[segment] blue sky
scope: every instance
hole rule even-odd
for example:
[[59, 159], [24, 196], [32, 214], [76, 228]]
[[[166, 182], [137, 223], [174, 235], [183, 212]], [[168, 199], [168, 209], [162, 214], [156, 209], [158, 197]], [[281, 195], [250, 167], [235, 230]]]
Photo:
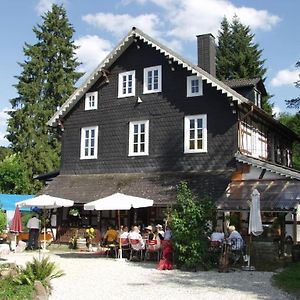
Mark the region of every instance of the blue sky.
[[17, 62], [24, 62], [23, 47], [25, 42], [32, 44], [36, 42], [32, 29], [34, 25], [41, 23], [40, 15], [49, 9], [52, 3], [63, 4], [67, 11], [69, 19], [75, 30], [74, 39], [76, 44], [81, 47], [77, 50], [78, 59], [82, 62], [80, 71], [91, 72], [118, 42], [134, 25], [179, 53], [196, 64], [196, 35], [210, 32], [216, 36], [223, 16], [232, 17], [235, 13], [245, 25], [249, 25], [255, 35], [255, 40], [263, 51], [263, 56], [266, 60], [267, 74], [266, 86], [269, 93], [275, 95], [271, 100], [275, 105], [275, 112], [292, 111], [286, 109], [284, 100], [299, 96], [300, 90], [294, 87], [294, 83], [299, 77], [300, 70], [295, 69], [295, 64], [300, 58], [299, 12], [300, 8], [300, 1], [290, 0], [283, 1], [279, 0], [184, 0], [96, 0], [11, 0], [0, 2], [0, 36], [2, 37], [0, 61], [0, 145], [9, 145], [4, 137], [6, 129], [6, 123], [7, 115], [5, 111], [10, 108], [9, 100], [17, 95], [13, 86], [17, 81], [15, 77], [20, 74], [21, 70]]

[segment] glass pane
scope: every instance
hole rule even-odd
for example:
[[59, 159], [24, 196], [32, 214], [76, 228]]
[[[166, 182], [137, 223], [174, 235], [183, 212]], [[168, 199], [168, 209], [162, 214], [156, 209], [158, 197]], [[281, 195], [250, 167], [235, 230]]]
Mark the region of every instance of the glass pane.
[[89, 147], [89, 140], [87, 139], [85, 139], [85, 147]]
[[190, 130], [190, 139], [195, 139], [195, 130]]
[[140, 144], [140, 152], [145, 152], [145, 145], [144, 144]]
[[138, 144], [134, 144], [134, 149], [133, 150], [136, 154], [138, 151]]
[[134, 125], [134, 132], [135, 134], [138, 133], [138, 125]]
[[138, 141], [138, 135], [136, 133], [134, 136], [134, 143], [137, 143]]
[[96, 140], [92, 139], [91, 140], [91, 147], [94, 147], [94, 141]]
[[140, 137], [140, 141], [141, 143], [145, 142], [145, 134], [141, 134]]
[[203, 148], [202, 143], [202, 139], [198, 139], [197, 142], [197, 149], [202, 149]]
[[85, 156], [88, 156], [88, 148], [85, 148]]
[[145, 124], [141, 124], [140, 126], [141, 130], [141, 132], [145, 132]]
[[199, 129], [198, 131], [197, 129], [197, 134], [198, 138], [202, 138], [202, 133], [203, 133], [201, 129]]
[[197, 119], [197, 128], [203, 128], [203, 120], [201, 119]]
[[93, 128], [91, 131], [91, 138], [94, 138], [95, 136], [95, 130]]
[[91, 148], [90, 155], [93, 156], [94, 156], [94, 148]]
[[190, 141], [190, 145], [189, 149], [195, 149], [195, 141], [193, 140]]
[[193, 119], [191, 120], [190, 121], [190, 128], [193, 128], [191, 129], [195, 128], [195, 120]]
[[85, 132], [85, 138], [89, 138], [89, 131], [87, 129]]
[[132, 75], [128, 75], [128, 81], [132, 81]]

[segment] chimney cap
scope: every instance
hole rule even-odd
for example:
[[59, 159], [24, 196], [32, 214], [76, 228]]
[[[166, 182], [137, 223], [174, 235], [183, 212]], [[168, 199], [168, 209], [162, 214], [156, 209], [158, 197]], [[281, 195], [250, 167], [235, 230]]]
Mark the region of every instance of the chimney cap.
[[210, 37], [215, 38], [213, 34], [211, 33], [205, 33], [207, 34], [201, 34], [195, 36], [197, 37], [199, 37], [204, 36], [202, 37], [207, 36], [212, 36]]

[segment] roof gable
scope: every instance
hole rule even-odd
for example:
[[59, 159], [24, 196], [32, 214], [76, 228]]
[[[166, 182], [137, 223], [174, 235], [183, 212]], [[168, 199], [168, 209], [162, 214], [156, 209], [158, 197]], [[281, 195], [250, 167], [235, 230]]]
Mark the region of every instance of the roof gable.
[[136, 39], [140, 39], [161, 53], [165, 55], [166, 58], [178, 63], [180, 65], [190, 71], [194, 74], [202, 77], [202, 79], [224, 93], [233, 100], [239, 103], [245, 103], [252, 105], [251, 101], [241, 95], [202, 69], [183, 58], [173, 51], [152, 38], [137, 28], [133, 28], [109, 54], [104, 59], [84, 82], [74, 92], [56, 113], [52, 117], [47, 123], [47, 125], [57, 127], [59, 119], [64, 117], [74, 106], [89, 89], [100, 77], [105, 75], [105, 70], [113, 64]]

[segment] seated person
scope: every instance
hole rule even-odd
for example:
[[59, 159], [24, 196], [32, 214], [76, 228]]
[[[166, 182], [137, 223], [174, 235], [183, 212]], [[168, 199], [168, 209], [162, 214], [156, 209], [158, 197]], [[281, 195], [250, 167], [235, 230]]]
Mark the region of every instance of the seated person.
[[228, 227], [229, 235], [228, 239], [227, 240], [231, 243], [232, 247], [231, 246], [232, 250], [241, 250], [243, 247], [243, 239], [239, 232], [234, 228], [236, 227], [232, 225]]
[[156, 226], [156, 230], [158, 237], [159, 235], [160, 240], [164, 240], [164, 235], [165, 233], [163, 229], [163, 226], [159, 224], [157, 224]]
[[216, 230], [212, 233], [210, 238], [211, 242], [217, 242], [222, 243], [224, 239], [224, 232], [223, 234], [222, 230], [220, 226], [216, 226], [215, 229]]
[[108, 245], [111, 244], [115, 244], [117, 240], [118, 234], [118, 232], [110, 225], [109, 225], [107, 230], [104, 236], [104, 243]]
[[142, 248], [144, 248], [144, 242], [140, 233], [139, 232], [139, 228], [136, 226], [134, 226], [128, 235], [128, 239], [140, 240], [139, 241], [139, 246]]
[[148, 240], [152, 240], [156, 239], [156, 237], [153, 231], [153, 229], [151, 225], [150, 225], [145, 228], [146, 234]]

